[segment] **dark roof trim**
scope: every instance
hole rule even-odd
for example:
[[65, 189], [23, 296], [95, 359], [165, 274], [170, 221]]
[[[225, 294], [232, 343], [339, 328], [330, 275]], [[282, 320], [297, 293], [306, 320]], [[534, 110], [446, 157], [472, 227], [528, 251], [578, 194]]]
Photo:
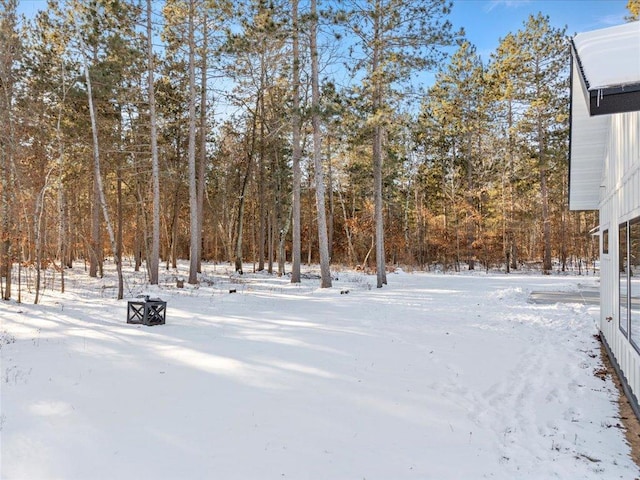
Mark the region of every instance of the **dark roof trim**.
[[597, 115], [619, 113], [636, 111], [640, 110], [640, 84], [635, 84], [589, 91], [589, 107], [590, 115]]

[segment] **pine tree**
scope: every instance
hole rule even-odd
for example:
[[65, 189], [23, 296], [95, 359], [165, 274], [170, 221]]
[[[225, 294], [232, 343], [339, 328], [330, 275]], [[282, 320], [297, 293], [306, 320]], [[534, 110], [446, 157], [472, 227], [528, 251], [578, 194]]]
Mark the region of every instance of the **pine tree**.
[[[458, 199], [453, 195], [452, 207], [456, 226], [456, 238], [461, 250], [456, 252], [456, 261], [461, 254], [466, 258], [469, 269], [474, 269], [476, 237], [479, 226], [478, 197], [482, 187], [480, 176], [482, 169], [482, 160], [485, 156], [482, 148], [486, 134], [486, 110], [483, 104], [485, 86], [484, 73], [482, 63], [473, 46], [465, 40], [452, 57], [450, 63], [436, 78], [436, 84], [432, 90], [436, 103], [434, 112], [440, 124], [447, 127], [450, 145], [451, 165], [452, 169], [449, 175], [455, 176], [462, 187], [463, 196]], [[458, 228], [458, 221], [463, 222], [461, 232]]]
[[519, 204], [516, 197], [516, 179], [524, 176], [525, 172], [520, 170], [519, 151], [517, 147], [517, 131], [516, 126], [519, 119], [519, 112], [524, 109], [522, 96], [518, 93], [521, 89], [519, 50], [516, 36], [510, 33], [502, 39], [496, 51], [492, 54], [489, 67], [490, 87], [490, 95], [494, 100], [494, 107], [496, 111], [494, 126], [494, 135], [500, 143], [504, 158], [501, 175], [503, 231], [502, 238], [503, 250], [505, 255], [507, 272], [518, 267], [518, 251], [516, 239], [517, 223], [516, 218], [519, 214], [517, 205]]
[[390, 97], [393, 90], [410, 78], [416, 70], [423, 70], [435, 66], [444, 56], [441, 46], [452, 44], [455, 37], [451, 30], [451, 24], [444, 20], [450, 11], [451, 3], [444, 0], [433, 0], [418, 2], [407, 0], [371, 0], [350, 2], [346, 17], [349, 30], [356, 38], [353, 53], [355, 58], [354, 70], [365, 70], [364, 90], [369, 106], [369, 116], [368, 125], [371, 130], [372, 158], [374, 188], [377, 288], [387, 283], [385, 258], [382, 184], [385, 134], [387, 130], [386, 119], [390, 117]]
[[[209, 103], [211, 64], [209, 59], [218, 57], [222, 35], [215, 36], [223, 31], [223, 25], [230, 16], [231, 4], [225, 0], [204, 2], [189, 0], [171, 0], [164, 3], [163, 12], [165, 23], [162, 36], [167, 46], [167, 60], [170, 65], [182, 65], [187, 74], [169, 70], [171, 88], [186, 88], [179, 95], [185, 100], [187, 115], [177, 123], [186, 122], [187, 138], [186, 142], [188, 175], [187, 180], [189, 196], [189, 254], [190, 262], [188, 283], [197, 283], [197, 275], [201, 270], [205, 219], [205, 203], [208, 172], [210, 168], [209, 143], [209, 119], [212, 113]], [[175, 230], [178, 222], [177, 206], [175, 204], [172, 225]], [[178, 236], [174, 231], [172, 238]], [[180, 158], [176, 158], [176, 162], [180, 162]]]
[[147, 73], [150, 133], [151, 162], [152, 166], [153, 209], [152, 218], [152, 246], [150, 255], [149, 274], [150, 283], [153, 285], [158, 285], [159, 275], [160, 239], [160, 178], [158, 152], [158, 143], [156, 106], [155, 95], [155, 69], [153, 45], [152, 13], [152, 4], [151, 0], [147, 0], [146, 6], [147, 48], [147, 55], [148, 69]]
[[[66, 133], [63, 127], [70, 115], [67, 98], [74, 87], [74, 79], [78, 74], [77, 66], [70, 57], [68, 50], [71, 34], [70, 30], [62, 20], [62, 15], [55, 3], [49, 2], [47, 10], [39, 12], [30, 28], [28, 55], [24, 68], [29, 72], [26, 76], [25, 101], [34, 105], [37, 110], [43, 113], [43, 123], [36, 125], [34, 132], [44, 132], [48, 140], [48, 150], [57, 152], [57, 205], [58, 209], [57, 254], [60, 265], [60, 289], [63, 294], [65, 290], [65, 267], [71, 267], [69, 224], [68, 203], [67, 165], [66, 152], [67, 144]], [[46, 123], [46, 119], [50, 119], [55, 125]], [[41, 101], [46, 97], [49, 101]]]
[[316, 194], [316, 205], [321, 274], [321, 288], [331, 287], [332, 283], [331, 279], [325, 203], [325, 195], [321, 140], [322, 136], [320, 129], [320, 96], [318, 64], [319, 65], [317, 41], [318, 22], [317, 1], [311, 0], [310, 23], [310, 45], [311, 67], [312, 97], [312, 105], [313, 151]]
[[[100, 216], [104, 220], [118, 274], [118, 298], [123, 298], [122, 255], [122, 231], [123, 227], [122, 208], [121, 170], [124, 153], [124, 106], [132, 100], [127, 98], [128, 84], [133, 72], [137, 70], [136, 62], [141, 58], [142, 50], [138, 35], [133, 26], [137, 24], [140, 11], [135, 5], [125, 2], [111, 2], [104, 0], [93, 0], [87, 4], [74, 0], [69, 4], [70, 14], [68, 20], [74, 31], [73, 51], [77, 53], [82, 67], [85, 84], [85, 90], [91, 126], [91, 143], [93, 154], [93, 193], [94, 197], [92, 217], [92, 266], [90, 274], [96, 275], [96, 262], [102, 270], [102, 248], [100, 236], [101, 225]], [[116, 165], [116, 217], [110, 215], [103, 175], [106, 158], [110, 158]], [[110, 151], [110, 155], [102, 155], [106, 151]]]
[[287, 211], [291, 202], [289, 198], [290, 186], [285, 183], [288, 168], [282, 160], [282, 146], [285, 132], [290, 132], [290, 123], [285, 120], [290, 112], [283, 109], [290, 106], [283, 102], [284, 87], [287, 83], [285, 75], [289, 64], [285, 60], [287, 24], [289, 15], [283, 2], [268, 2], [264, 0], [250, 0], [239, 7], [238, 20], [242, 30], [234, 33], [229, 32], [225, 55], [225, 74], [234, 80], [233, 88], [229, 95], [231, 102], [239, 108], [245, 131], [244, 173], [238, 197], [237, 216], [235, 223], [235, 261], [237, 270], [241, 271], [244, 242], [245, 213], [251, 205], [248, 196], [254, 185], [258, 195], [256, 209], [258, 226], [256, 238], [257, 242], [258, 268], [263, 268], [265, 251], [263, 243], [267, 242], [268, 272], [273, 273], [273, 264], [277, 254], [279, 276], [284, 274], [285, 258], [285, 243], [290, 225], [290, 216]]
[[626, 18], [627, 21], [636, 21], [640, 19], [640, 0], [628, 0], [626, 6], [627, 10], [629, 11], [629, 15]]
[[292, 168], [293, 172], [292, 199], [292, 262], [291, 283], [301, 283], [301, 168], [300, 164], [302, 155], [301, 134], [300, 89], [300, 56], [299, 35], [298, 0], [291, 0], [292, 8], [292, 102], [291, 111], [292, 127]]
[[15, 92], [15, 70], [21, 55], [21, 40], [17, 31], [17, 0], [0, 0], [0, 121], [4, 126], [4, 133], [0, 137], [0, 169], [2, 178], [0, 186], [1, 190], [0, 209], [2, 213], [2, 223], [0, 227], [0, 282], [4, 280], [2, 299], [7, 300], [11, 299], [11, 278], [13, 259], [11, 238], [14, 234], [12, 222], [12, 172], [17, 141], [13, 108]]
[[189, 206], [190, 243], [189, 256], [190, 261], [188, 281], [189, 284], [197, 284], [198, 256], [200, 249], [199, 244], [201, 240], [198, 235], [201, 230], [199, 226], [199, 218], [197, 196], [196, 159], [196, 48], [195, 40], [196, 6], [195, 0], [188, 0], [187, 11], [188, 32], [187, 37], [189, 87], [188, 94], [188, 120], [189, 124], [188, 149]]
[[[51, 35], [55, 28], [45, 14], [40, 14], [27, 27], [25, 55], [23, 59], [20, 75], [22, 82], [21, 94], [16, 100], [16, 111], [20, 118], [31, 118], [37, 120], [21, 128], [22, 135], [29, 140], [22, 153], [29, 161], [29, 168], [23, 170], [18, 176], [23, 179], [22, 190], [29, 193], [31, 225], [28, 258], [33, 262], [35, 269], [35, 290], [34, 303], [39, 303], [41, 287], [42, 266], [47, 262], [45, 258], [47, 232], [46, 227], [51, 193], [57, 180], [59, 195], [62, 191], [62, 171], [64, 164], [61, 125], [66, 93], [66, 78], [64, 64], [65, 55], [64, 32], [56, 31], [57, 35]], [[51, 152], [58, 151], [57, 159]], [[63, 215], [59, 218], [63, 224]]]
[[568, 115], [559, 113], [567, 110], [568, 102], [568, 69], [566, 59], [566, 29], [558, 29], [551, 27], [549, 18], [540, 14], [535, 17], [531, 16], [525, 25], [525, 29], [518, 32], [517, 39], [521, 49], [521, 74], [525, 87], [523, 93], [527, 106], [521, 124], [525, 151], [529, 154], [539, 178], [541, 205], [541, 216], [543, 236], [543, 271], [550, 272], [552, 268], [551, 222], [548, 180], [558, 167], [558, 158], [552, 155], [553, 138], [559, 131], [567, 128]]

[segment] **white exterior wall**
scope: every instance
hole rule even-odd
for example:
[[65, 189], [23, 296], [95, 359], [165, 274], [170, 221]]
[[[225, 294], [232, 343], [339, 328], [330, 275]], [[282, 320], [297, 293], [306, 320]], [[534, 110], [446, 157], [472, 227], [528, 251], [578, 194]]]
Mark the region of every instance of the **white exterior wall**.
[[640, 216], [640, 112], [611, 115], [610, 120], [609, 136], [606, 145], [600, 200], [600, 231], [609, 230], [609, 254], [603, 253], [601, 257], [601, 284], [600, 288], [601, 300], [600, 328], [636, 399], [640, 399], [640, 355], [619, 329], [619, 284], [618, 233], [619, 224]]

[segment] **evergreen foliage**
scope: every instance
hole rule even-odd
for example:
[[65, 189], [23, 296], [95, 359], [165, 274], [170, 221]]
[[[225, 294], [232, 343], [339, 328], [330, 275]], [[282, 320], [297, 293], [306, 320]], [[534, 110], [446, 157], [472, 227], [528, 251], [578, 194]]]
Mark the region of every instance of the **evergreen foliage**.
[[[292, 281], [300, 281], [300, 262], [323, 263], [323, 286], [331, 285], [327, 260], [377, 273], [379, 287], [385, 284], [388, 264], [425, 268], [518, 268], [531, 263], [546, 271], [593, 264], [599, 249], [588, 231], [598, 223], [595, 213], [567, 211], [568, 108], [568, 41], [564, 29], [554, 29], [545, 15], [531, 16], [520, 29], [505, 36], [486, 62], [448, 21], [448, 1], [348, 0], [324, 4], [281, 0], [206, 1], [172, 0], [142, 4], [133, 0], [50, 1], [45, 9], [29, 20], [17, 17], [15, 0], [0, 0], [0, 120], [6, 131], [0, 138], [0, 273], [3, 299], [13, 298], [18, 265], [38, 272], [49, 267], [62, 271], [77, 261], [87, 261], [90, 276], [102, 275], [103, 262], [131, 258], [138, 269], [145, 265], [154, 284], [159, 263], [175, 269], [179, 258], [191, 258], [189, 281], [197, 284], [200, 261], [230, 262], [240, 274], [249, 262], [257, 269], [284, 275], [287, 263], [293, 261]], [[437, 71], [434, 83], [422, 91], [416, 81], [427, 71]], [[638, 18], [638, 1], [629, 0], [630, 18]]]

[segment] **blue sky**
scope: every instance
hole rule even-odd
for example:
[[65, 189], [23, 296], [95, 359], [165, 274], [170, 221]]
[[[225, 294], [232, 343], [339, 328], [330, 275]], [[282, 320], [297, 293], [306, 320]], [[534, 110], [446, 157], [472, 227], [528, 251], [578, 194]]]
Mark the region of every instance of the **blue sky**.
[[[510, 32], [519, 30], [530, 14], [542, 13], [549, 16], [553, 25], [557, 27], [567, 26], [569, 35], [581, 32], [624, 23], [624, 17], [627, 13], [626, 6], [627, 0], [454, 0], [452, 14], [450, 18], [456, 29], [463, 27], [467, 33], [467, 37], [477, 48], [483, 59], [487, 60], [489, 55], [497, 46], [500, 39]], [[46, 0], [19, 0], [19, 10], [29, 16], [38, 10], [46, 7]]]
[[[552, 26], [560, 28], [567, 26], [567, 34], [571, 36], [578, 33], [625, 23], [624, 17], [629, 13], [626, 8], [627, 0], [453, 0], [453, 7], [450, 19], [456, 30], [464, 27], [468, 41], [475, 45], [485, 64], [498, 45], [501, 39], [511, 32], [515, 32], [522, 28], [529, 16], [541, 13], [549, 16]], [[39, 9], [46, 8], [46, 0], [19, 0], [19, 11], [30, 17]], [[421, 74], [418, 83], [431, 84], [435, 78], [435, 72], [426, 72]], [[319, 0], [320, 5], [329, 0]]]
[[567, 34], [572, 36], [576, 33], [603, 28], [624, 23], [624, 18], [628, 13], [626, 8], [627, 0], [455, 0], [450, 19], [456, 28], [463, 27], [470, 42], [475, 46], [485, 62], [499, 44], [499, 40], [511, 32], [515, 32], [523, 27], [524, 23], [531, 14], [536, 15], [540, 12], [550, 17], [551, 24], [555, 27], [567, 27]]

